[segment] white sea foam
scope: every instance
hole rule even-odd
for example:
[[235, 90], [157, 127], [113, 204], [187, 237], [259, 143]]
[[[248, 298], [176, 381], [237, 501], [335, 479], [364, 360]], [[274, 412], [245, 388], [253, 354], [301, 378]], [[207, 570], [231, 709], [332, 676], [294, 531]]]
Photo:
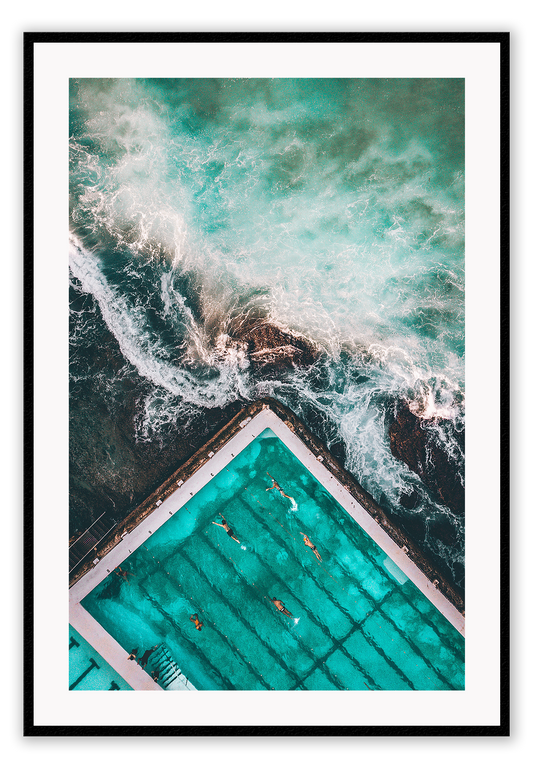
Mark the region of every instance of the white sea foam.
[[[186, 402], [211, 407], [224, 405], [228, 400], [237, 398], [244, 389], [245, 381], [231, 362], [221, 362], [218, 366], [219, 372], [211, 381], [199, 380], [186, 370], [178, 368], [168, 361], [158, 357], [159, 348], [157, 338], [147, 324], [145, 312], [139, 307], [131, 307], [125, 298], [110, 285], [99, 267], [97, 256], [85, 250], [75, 236], [71, 236], [70, 266], [73, 274], [81, 281], [84, 291], [92, 294], [98, 302], [103, 317], [109, 329], [114, 335], [125, 358], [136, 368], [140, 375], [147, 378], [156, 386]], [[198, 331], [196, 338], [198, 345], [203, 344]]]

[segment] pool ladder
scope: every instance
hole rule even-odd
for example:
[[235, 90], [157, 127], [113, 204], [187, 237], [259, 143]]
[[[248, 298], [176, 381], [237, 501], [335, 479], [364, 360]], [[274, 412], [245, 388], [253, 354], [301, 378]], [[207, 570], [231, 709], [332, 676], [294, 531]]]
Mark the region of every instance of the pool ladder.
[[187, 681], [181, 670], [173, 658], [169, 650], [165, 644], [161, 644], [158, 649], [151, 654], [147, 668], [153, 671], [157, 678], [157, 682], [161, 687], [165, 689], [179, 677], [186, 686]]

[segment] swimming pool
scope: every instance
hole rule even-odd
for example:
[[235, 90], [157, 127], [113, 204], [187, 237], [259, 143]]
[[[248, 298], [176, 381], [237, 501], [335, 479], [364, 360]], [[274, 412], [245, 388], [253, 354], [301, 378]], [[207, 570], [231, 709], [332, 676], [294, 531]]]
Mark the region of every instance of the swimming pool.
[[69, 691], [129, 690], [132, 688], [114, 669], [73, 627], [69, 625]]
[[[155, 531], [147, 533], [139, 545], [81, 598], [81, 606], [129, 653], [134, 649], [164, 648], [194, 688], [212, 690], [323, 690], [328, 689], [451, 690], [464, 689], [464, 637], [359, 524], [270, 427], [263, 428], [240, 452], [235, 454], [177, 509]], [[277, 609], [274, 598], [290, 615]], [[203, 624], [198, 631], [192, 616]], [[233, 536], [223, 528], [225, 519]], [[150, 658], [145, 671], [152, 673]]]

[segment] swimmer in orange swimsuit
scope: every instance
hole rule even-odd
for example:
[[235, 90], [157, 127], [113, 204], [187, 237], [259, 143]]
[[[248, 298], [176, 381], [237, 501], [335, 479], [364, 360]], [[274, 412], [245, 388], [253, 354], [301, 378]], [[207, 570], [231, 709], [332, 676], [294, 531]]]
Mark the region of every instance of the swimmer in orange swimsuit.
[[195, 623], [195, 628], [200, 632], [203, 626], [203, 622], [200, 622], [199, 618], [197, 613], [194, 614], [190, 616], [190, 620]]

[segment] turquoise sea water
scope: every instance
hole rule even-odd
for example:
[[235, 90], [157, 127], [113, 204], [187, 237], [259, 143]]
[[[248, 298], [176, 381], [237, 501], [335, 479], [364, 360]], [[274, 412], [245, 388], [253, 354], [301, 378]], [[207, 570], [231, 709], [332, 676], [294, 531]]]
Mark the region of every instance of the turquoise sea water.
[[[404, 398], [421, 418], [438, 421], [428, 432], [447, 451], [462, 481], [464, 473], [464, 84], [462, 79], [72, 79], [70, 85], [71, 395], [85, 404], [71, 415], [72, 446], [104, 454], [94, 471], [136, 488], [131, 464], [112, 448], [97, 424], [99, 409], [112, 417], [131, 408], [137, 442], [165, 445], [184, 432], [184, 421], [201, 421], [206, 410], [269, 395], [290, 406], [327, 445], [342, 448], [346, 467], [385, 510], [418, 530], [418, 541], [448, 568], [450, 579], [461, 589], [464, 584], [464, 517], [445, 508], [407, 467], [391, 455], [387, 430], [395, 405]], [[257, 314], [314, 342], [321, 356], [314, 366], [263, 374], [253, 370], [240, 343], [229, 336], [230, 324], [247, 314]], [[94, 349], [110, 335], [116, 339], [125, 363], [119, 369], [106, 359], [94, 360]], [[414, 491], [419, 501], [413, 508], [401, 501]], [[444, 522], [452, 532], [438, 533]]]
[[[410, 581], [409, 581], [271, 431], [266, 430], [121, 565], [128, 574], [126, 580], [112, 573], [83, 600], [83, 605], [128, 652], [164, 644], [185, 675], [199, 689], [289, 690], [360, 689], [411, 690], [464, 689], [464, 639]], [[279, 612], [272, 600], [281, 600], [291, 616]], [[217, 523], [222, 523], [221, 513], [232, 529], [232, 537]], [[304, 542], [304, 533], [316, 547], [320, 560]], [[204, 627], [198, 631], [189, 617], [197, 615]], [[290, 499], [271, 486], [274, 478]]]

